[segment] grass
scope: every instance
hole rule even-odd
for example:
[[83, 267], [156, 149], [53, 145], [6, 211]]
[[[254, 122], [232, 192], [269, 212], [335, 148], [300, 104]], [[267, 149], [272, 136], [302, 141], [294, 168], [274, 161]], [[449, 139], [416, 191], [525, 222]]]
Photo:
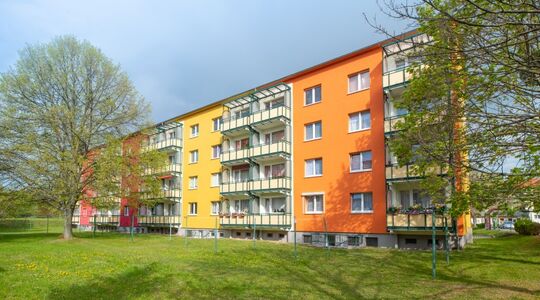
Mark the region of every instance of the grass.
[[153, 235], [138, 235], [133, 243], [128, 236], [114, 233], [98, 233], [94, 239], [90, 233], [76, 233], [74, 241], [59, 240], [60, 231], [47, 234], [36, 230], [27, 232], [0, 233], [0, 299], [168, 299], [246, 299], [268, 298], [283, 299], [297, 298], [308, 299], [418, 298], [467, 299], [538, 299], [540, 295], [540, 239], [536, 237], [508, 236], [478, 240], [464, 251], [452, 252], [450, 266], [445, 265], [443, 252], [439, 254], [438, 279], [431, 280], [431, 255], [429, 251], [405, 251], [385, 249], [329, 250], [299, 246], [299, 258], [294, 260], [292, 245], [258, 241], [254, 249], [252, 242], [224, 239], [219, 240], [218, 253], [214, 253], [214, 240], [189, 239], [186, 247], [184, 238]]

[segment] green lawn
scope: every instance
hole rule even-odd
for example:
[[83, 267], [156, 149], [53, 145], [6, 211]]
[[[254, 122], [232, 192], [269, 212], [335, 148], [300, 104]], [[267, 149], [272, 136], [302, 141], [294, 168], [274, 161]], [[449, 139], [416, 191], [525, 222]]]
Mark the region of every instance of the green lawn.
[[479, 240], [465, 250], [451, 253], [451, 264], [447, 266], [441, 252], [437, 280], [431, 280], [431, 255], [429, 251], [403, 251], [383, 249], [329, 250], [299, 246], [299, 259], [294, 259], [292, 245], [257, 241], [255, 250], [251, 241], [219, 240], [218, 253], [214, 254], [214, 240], [189, 239], [187, 247], [183, 238], [154, 235], [138, 235], [132, 243], [127, 235], [100, 233], [93, 239], [91, 233], [76, 233], [76, 239], [68, 242], [58, 239], [60, 227], [55, 226], [56, 233], [46, 234], [38, 230], [9, 233], [0, 232], [0, 299], [133, 299], [163, 299], [168, 298], [189, 299], [278, 298], [322, 299], [401, 298], [507, 299], [511, 298], [538, 299], [540, 295], [540, 238], [515, 235]]

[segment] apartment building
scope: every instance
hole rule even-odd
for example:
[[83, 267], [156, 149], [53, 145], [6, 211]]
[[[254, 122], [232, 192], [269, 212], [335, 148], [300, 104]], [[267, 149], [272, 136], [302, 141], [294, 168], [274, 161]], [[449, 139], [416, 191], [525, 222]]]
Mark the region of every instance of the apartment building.
[[[324, 246], [347, 247], [377, 246], [381, 247], [424, 248], [430, 246], [432, 229], [431, 214], [425, 209], [412, 214], [406, 212], [410, 206], [429, 208], [434, 203], [420, 192], [419, 178], [411, 175], [408, 166], [399, 167], [387, 145], [395, 131], [395, 124], [406, 112], [395, 108], [393, 104], [403, 94], [410, 76], [406, 71], [408, 65], [406, 53], [410, 48], [410, 40], [423, 43], [428, 37], [411, 32], [401, 38], [383, 41], [176, 117], [156, 127], [156, 141], [169, 141], [173, 130], [178, 131], [174, 146], [159, 148], [171, 152], [170, 161], [174, 166], [163, 172], [164, 191], [178, 191], [158, 208], [122, 209], [118, 228], [125, 228], [131, 213], [137, 214], [137, 226], [143, 232], [166, 232], [167, 228], [175, 228], [174, 232], [193, 237], [211, 237], [216, 229], [221, 237], [276, 240]], [[449, 234], [456, 233], [461, 244], [472, 239], [470, 219], [467, 214], [456, 219], [444, 214], [438, 214], [435, 221], [437, 244], [441, 247]], [[82, 214], [78, 216], [81, 227], [84, 219]], [[156, 145], [151, 136], [149, 145]]]

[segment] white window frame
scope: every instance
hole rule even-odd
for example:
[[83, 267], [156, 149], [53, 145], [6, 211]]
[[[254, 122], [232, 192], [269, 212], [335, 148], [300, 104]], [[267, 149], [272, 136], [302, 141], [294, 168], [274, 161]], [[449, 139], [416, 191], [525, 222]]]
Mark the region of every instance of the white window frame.
[[[348, 81], [348, 94], [350, 94], [369, 89], [370, 87], [371, 82], [370, 75], [370, 71], [368, 70], [364, 70], [366, 71], [362, 71], [349, 75], [347, 79]], [[367, 87], [363, 87], [362, 84], [361, 80], [362, 74], [366, 74], [367, 72], [368, 76], [368, 83]], [[358, 86], [357, 86], [355, 90], [351, 90], [351, 78], [354, 78], [352, 77], [357, 77]]]
[[[221, 182], [221, 173], [217, 172], [219, 173], [212, 173], [211, 176], [211, 181], [210, 186], [213, 187], [219, 187]], [[217, 174], [217, 184], [215, 184], [214, 179]]]
[[191, 132], [190, 130], [191, 135], [190, 135], [192, 138], [200, 136], [199, 135], [199, 124], [195, 124], [191, 126], [190, 125]]
[[[325, 197], [324, 193], [320, 193], [318, 192], [316, 193], [306, 193], [302, 194], [303, 202], [303, 206], [304, 214], [323, 214], [325, 210]], [[317, 201], [316, 203], [315, 201], [313, 206], [315, 210], [311, 212], [307, 210], [307, 207], [308, 197], [315, 197], [317, 196], [321, 196], [322, 208], [320, 211], [316, 210], [317, 204], [316, 206]]]
[[[306, 89], [304, 91], [304, 106], [308, 106], [316, 104], [321, 102], [322, 100], [322, 87], [321, 85], [317, 85]], [[317, 101], [316, 102], [315, 91], [318, 87], [320, 95], [319, 101]], [[311, 91], [311, 103], [308, 103], [308, 91]]]
[[190, 151], [190, 163], [198, 163], [199, 159], [199, 154], [198, 150], [199, 149]]
[[[219, 144], [217, 145], [215, 145], [211, 146], [211, 159], [216, 159], [220, 158], [221, 151], [222, 151], [221, 147], [223, 147]], [[214, 156], [214, 150], [215, 148], [219, 148], [217, 156]]]
[[196, 202], [189, 202], [189, 210], [188, 214], [191, 215], [197, 215], [198, 213], [198, 203]]
[[[219, 214], [221, 211], [221, 201], [211, 201], [210, 214], [211, 215], [219, 215]], [[215, 206], [216, 203], [217, 205], [217, 213], [215, 210], [214, 212]]]
[[189, 189], [198, 189], [198, 176], [190, 176], [189, 179]]
[[[354, 153], [349, 154], [349, 165], [350, 171], [351, 173], [362, 172], [372, 171], [373, 165], [373, 154], [371, 150], [366, 150], [368, 151], [365, 151]], [[369, 152], [370, 152], [372, 157], [371, 158], [371, 168], [368, 169], [364, 168], [363, 163], [363, 154]], [[361, 164], [361, 168], [357, 170], [355, 169], [354, 171], [352, 168], [352, 159], [354, 155], [359, 155], [361, 156], [360, 160]]]
[[[358, 193], [353, 193], [350, 195], [351, 207], [351, 213], [356, 214], [362, 214], [369, 213], [373, 213], [373, 193], [371, 192], [360, 192]], [[353, 195], [361, 195], [361, 200], [360, 198], [361, 204], [361, 210], [353, 210]], [[371, 203], [372, 209], [370, 210], [366, 210], [364, 209], [365, 203], [365, 198], [363, 197], [367, 194], [371, 194]]]
[[[314, 121], [316, 122], [309, 123], [304, 125], [304, 141], [309, 141], [322, 139], [322, 125], [322, 121]], [[319, 137], [315, 137], [316, 129], [315, 131], [316, 126], [314, 125], [318, 123], [320, 123], [321, 133], [321, 134]], [[309, 139], [307, 138], [308, 128], [310, 128], [310, 127], [312, 128], [308, 130], [311, 130], [313, 135], [313, 138]]]
[[[124, 206], [124, 216], [129, 216], [129, 208], [128, 206]], [[84, 214], [86, 215], [87, 213], [86, 207], [85, 209], [83, 209]]]
[[[314, 159], [309, 159], [305, 160], [305, 167], [304, 169], [306, 178], [315, 177], [319, 177], [323, 176], [323, 159], [321, 158], [312, 158]], [[321, 162], [321, 172], [320, 174], [316, 174], [316, 161], [317, 161], [320, 160]], [[307, 168], [309, 164], [312, 164], [313, 175], [312, 173], [311, 175], [307, 173]]]
[[[365, 110], [363, 111], [355, 112], [348, 115], [349, 117], [349, 122], [348, 127], [349, 133], [363, 131], [371, 129], [371, 115], [370, 110]], [[359, 119], [359, 121], [360, 125], [358, 129], [352, 129], [351, 117], [353, 116], [357, 116]], [[370, 121], [368, 127], [364, 127], [363, 116], [363, 114], [367, 114], [365, 113], [369, 114]]]
[[[217, 117], [219, 118], [215, 118], [212, 120], [212, 124], [213, 132], [220, 131], [222, 122], [222, 117]], [[217, 124], [217, 128], [216, 130], [216, 126]]]

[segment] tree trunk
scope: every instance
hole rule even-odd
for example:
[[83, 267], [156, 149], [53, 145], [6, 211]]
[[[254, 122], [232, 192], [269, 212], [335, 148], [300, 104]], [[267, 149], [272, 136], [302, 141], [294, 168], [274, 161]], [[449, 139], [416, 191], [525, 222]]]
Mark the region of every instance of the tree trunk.
[[66, 240], [70, 240], [73, 238], [72, 223], [72, 216], [73, 214], [71, 209], [68, 209], [64, 211], [64, 225], [63, 238]]

